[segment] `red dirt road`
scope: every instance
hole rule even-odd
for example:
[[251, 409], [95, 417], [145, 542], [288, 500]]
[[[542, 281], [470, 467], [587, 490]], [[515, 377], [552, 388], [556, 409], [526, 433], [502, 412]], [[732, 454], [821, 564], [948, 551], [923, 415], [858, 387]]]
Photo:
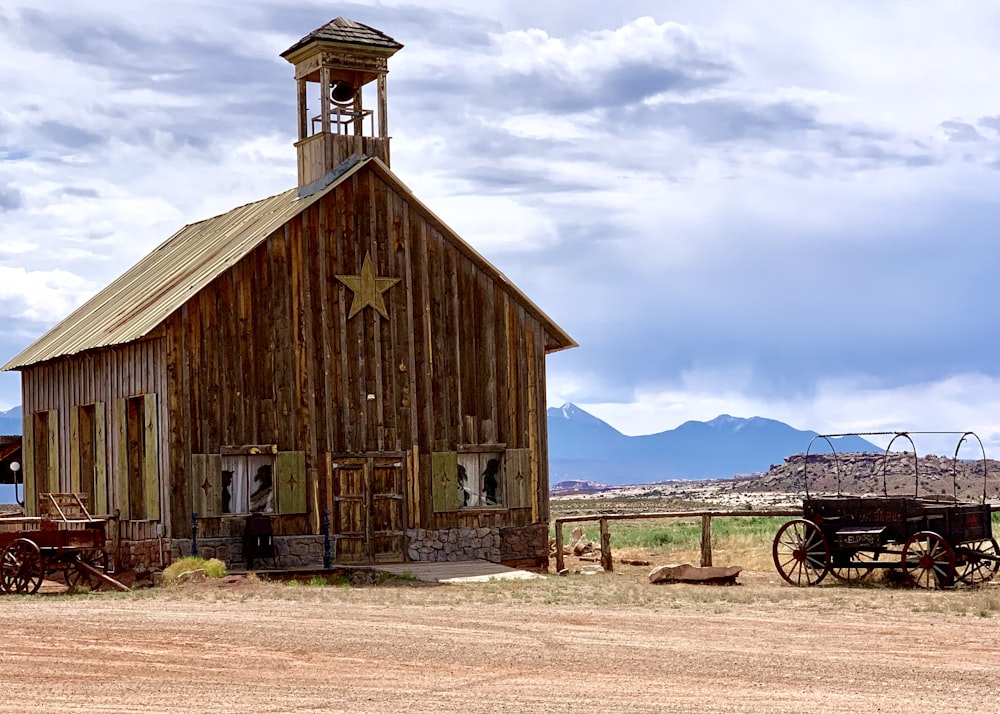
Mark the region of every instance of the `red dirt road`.
[[432, 587], [323, 588], [252, 584], [190, 586], [136, 594], [65, 598], [42, 596], [1, 599], [0, 711], [21, 712], [502, 712], [905, 712], [1000, 711], [1000, 606], [993, 592], [945, 593], [835, 587], [798, 590], [751, 574], [743, 587], [657, 586], [580, 576], [535, 582]]

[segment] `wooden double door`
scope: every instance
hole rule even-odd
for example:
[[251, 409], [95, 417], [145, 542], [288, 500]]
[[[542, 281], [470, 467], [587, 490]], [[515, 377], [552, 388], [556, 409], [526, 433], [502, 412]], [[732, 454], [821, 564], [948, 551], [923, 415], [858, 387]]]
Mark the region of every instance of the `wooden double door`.
[[380, 563], [403, 562], [406, 556], [405, 507], [406, 460], [404, 455], [370, 455], [332, 457], [329, 475], [329, 493], [331, 516], [331, 533], [335, 540], [335, 560], [339, 563]]

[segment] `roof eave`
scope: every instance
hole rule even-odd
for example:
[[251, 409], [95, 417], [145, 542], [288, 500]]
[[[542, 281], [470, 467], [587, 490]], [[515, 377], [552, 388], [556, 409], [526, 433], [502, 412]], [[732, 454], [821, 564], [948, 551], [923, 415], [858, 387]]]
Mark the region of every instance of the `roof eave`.
[[339, 50], [348, 49], [365, 52], [365, 54], [374, 55], [388, 59], [402, 48], [391, 48], [372, 45], [340, 42], [324, 39], [315, 39], [298, 46], [293, 46], [279, 55], [292, 64], [297, 64], [307, 58], [324, 50]]

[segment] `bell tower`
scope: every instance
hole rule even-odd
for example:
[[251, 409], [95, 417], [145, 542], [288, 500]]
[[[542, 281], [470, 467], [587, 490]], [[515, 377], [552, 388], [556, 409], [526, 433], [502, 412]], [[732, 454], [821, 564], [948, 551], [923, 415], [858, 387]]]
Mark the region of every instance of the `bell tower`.
[[[332, 170], [354, 155], [379, 158], [389, 165], [389, 143], [386, 88], [387, 60], [403, 46], [387, 35], [367, 26], [340, 16], [300, 40], [280, 55], [294, 65], [298, 92], [298, 140], [296, 144], [298, 164], [299, 189], [324, 178]], [[365, 107], [363, 89], [374, 83], [376, 101], [375, 108]]]

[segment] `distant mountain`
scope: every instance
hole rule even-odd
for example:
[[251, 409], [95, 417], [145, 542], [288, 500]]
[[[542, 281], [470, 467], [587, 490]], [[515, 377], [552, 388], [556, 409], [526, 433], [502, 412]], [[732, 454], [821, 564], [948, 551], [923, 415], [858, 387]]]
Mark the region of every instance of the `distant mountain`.
[[[593, 481], [611, 485], [632, 484], [675, 479], [712, 479], [767, 471], [772, 465], [781, 464], [786, 456], [805, 452], [816, 432], [795, 429], [779, 421], [758, 417], [748, 419], [722, 415], [708, 422], [689, 421], [672, 430], [650, 435], [629, 437], [572, 403], [548, 410], [550, 484], [565, 481]], [[837, 452], [883, 452], [881, 448], [859, 437], [843, 437], [833, 441]], [[830, 451], [825, 443], [817, 451]]]
[[0, 434], [5, 435], [18, 435], [22, 434], [22, 408], [18, 406], [6, 411], [0, 411]]

